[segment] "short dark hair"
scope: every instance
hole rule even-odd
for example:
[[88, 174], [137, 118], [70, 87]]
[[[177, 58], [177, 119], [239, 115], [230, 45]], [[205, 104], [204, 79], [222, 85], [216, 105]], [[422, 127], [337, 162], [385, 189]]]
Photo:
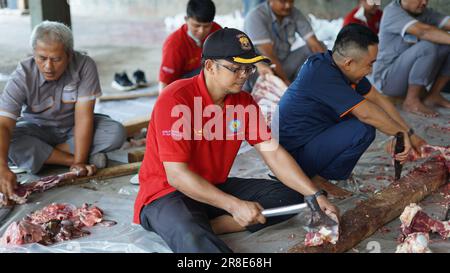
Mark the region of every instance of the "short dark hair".
[[216, 10], [215, 4], [210, 0], [190, 0], [187, 5], [187, 17], [192, 18], [199, 22], [204, 23], [209, 23], [213, 21], [215, 16]]
[[357, 49], [361, 51], [367, 52], [370, 45], [375, 45], [379, 43], [379, 39], [377, 35], [371, 30], [367, 27], [363, 25], [354, 23], [346, 26], [342, 28], [338, 35], [333, 49], [333, 53], [337, 52], [342, 54], [346, 52], [351, 49]]

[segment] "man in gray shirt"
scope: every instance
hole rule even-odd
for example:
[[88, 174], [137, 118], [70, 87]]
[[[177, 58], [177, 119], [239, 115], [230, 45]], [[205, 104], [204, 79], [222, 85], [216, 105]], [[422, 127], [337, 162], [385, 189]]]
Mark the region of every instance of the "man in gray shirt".
[[[450, 102], [442, 96], [441, 92], [450, 78], [450, 33], [450, 17], [446, 16], [427, 7], [428, 0], [395, 0], [385, 8], [380, 27], [380, 41], [378, 58], [374, 66], [374, 80], [377, 88], [387, 95], [392, 96], [406, 96], [403, 106], [404, 110], [428, 117], [437, 116], [437, 112], [430, 107], [436, 106], [450, 108]], [[430, 83], [432, 85], [425, 99], [421, 100], [420, 95]]]
[[[310, 24], [304, 15], [298, 9], [294, 7], [294, 0], [267, 0], [249, 13], [245, 19], [244, 24], [244, 30], [249, 36], [260, 53], [270, 58], [275, 67], [274, 72], [279, 77], [288, 85], [294, 80], [298, 71], [309, 56], [314, 53], [326, 51], [325, 46], [317, 39]], [[258, 64], [258, 74], [272, 73], [265, 64]], [[298, 38], [302, 38], [306, 43], [306, 45], [302, 44]], [[255, 81], [258, 75], [254, 76], [250, 81]]]
[[44, 164], [53, 164], [69, 166], [71, 170], [91, 175], [96, 172], [96, 167], [103, 168], [106, 164], [106, 157], [104, 152], [120, 148], [126, 137], [124, 126], [104, 115], [94, 115], [95, 98], [101, 95], [101, 90], [96, 65], [92, 59], [73, 50], [73, 38], [71, 30], [61, 23], [46, 21], [35, 27], [31, 36], [31, 45], [33, 49], [34, 56], [21, 62], [11, 76], [0, 98], [0, 192], [10, 197], [16, 184], [16, 178], [7, 165], [11, 163], [37, 174]]

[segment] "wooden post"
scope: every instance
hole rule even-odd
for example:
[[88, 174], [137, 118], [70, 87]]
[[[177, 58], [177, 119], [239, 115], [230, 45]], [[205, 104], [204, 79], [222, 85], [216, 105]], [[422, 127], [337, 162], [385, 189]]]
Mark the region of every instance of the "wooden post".
[[99, 99], [100, 102], [110, 101], [123, 100], [134, 99], [144, 97], [155, 97], [159, 95], [159, 91], [157, 90], [155, 91], [151, 91], [143, 93], [142, 92], [138, 93], [133, 93], [129, 92], [129, 93], [109, 94], [102, 95]]
[[140, 132], [143, 128], [147, 128], [149, 124], [150, 117], [148, 116], [142, 116], [140, 117], [123, 123], [123, 124], [126, 130], [127, 134], [128, 137], [132, 137], [134, 135]]
[[46, 20], [60, 22], [66, 25], [71, 28], [71, 20], [70, 7], [68, 1], [54, 0], [33, 0], [29, 2], [29, 6], [31, 14], [31, 18], [32, 28], [33, 28], [40, 23]]
[[344, 252], [349, 250], [374, 233], [380, 228], [396, 218], [401, 214], [405, 207], [412, 203], [417, 203], [446, 183], [448, 178], [448, 169], [444, 158], [440, 157], [436, 157], [431, 159], [415, 169], [398, 181], [393, 183], [385, 189], [362, 203], [355, 208], [346, 212], [341, 218], [340, 223], [340, 238], [336, 245], [326, 244], [316, 247], [306, 247], [301, 243], [291, 248], [288, 252], [295, 253], [331, 253]]
[[131, 163], [139, 162], [143, 161], [145, 150], [145, 146], [144, 148], [133, 151], [128, 153], [128, 162]]
[[126, 164], [108, 168], [100, 169], [94, 176], [86, 177], [82, 177], [68, 180], [60, 182], [58, 185], [59, 186], [79, 184], [85, 183], [95, 179], [98, 180], [103, 180], [111, 178], [124, 176], [138, 173], [139, 169], [141, 165], [141, 162], [136, 162], [138, 163]]

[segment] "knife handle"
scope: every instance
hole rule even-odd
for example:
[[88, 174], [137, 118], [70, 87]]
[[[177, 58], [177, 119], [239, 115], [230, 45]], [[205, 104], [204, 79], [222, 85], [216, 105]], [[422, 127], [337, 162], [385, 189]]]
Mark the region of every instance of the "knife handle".
[[[404, 143], [404, 133], [402, 132], [398, 132], [396, 135], [396, 140], [394, 153], [395, 155], [404, 151], [405, 148]], [[395, 176], [395, 180], [396, 180], [400, 179], [402, 168], [402, 166], [400, 162], [396, 160], [394, 162]]]

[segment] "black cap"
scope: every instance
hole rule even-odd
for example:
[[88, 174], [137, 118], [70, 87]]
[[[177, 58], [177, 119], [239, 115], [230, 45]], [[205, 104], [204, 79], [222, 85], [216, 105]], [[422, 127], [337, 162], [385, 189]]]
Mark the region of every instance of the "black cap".
[[257, 54], [253, 44], [248, 36], [243, 32], [239, 30], [231, 28], [225, 28], [215, 32], [208, 37], [205, 42], [203, 47], [202, 58], [207, 59], [225, 59], [238, 64], [252, 64], [263, 61], [270, 64], [270, 59], [264, 56]]

